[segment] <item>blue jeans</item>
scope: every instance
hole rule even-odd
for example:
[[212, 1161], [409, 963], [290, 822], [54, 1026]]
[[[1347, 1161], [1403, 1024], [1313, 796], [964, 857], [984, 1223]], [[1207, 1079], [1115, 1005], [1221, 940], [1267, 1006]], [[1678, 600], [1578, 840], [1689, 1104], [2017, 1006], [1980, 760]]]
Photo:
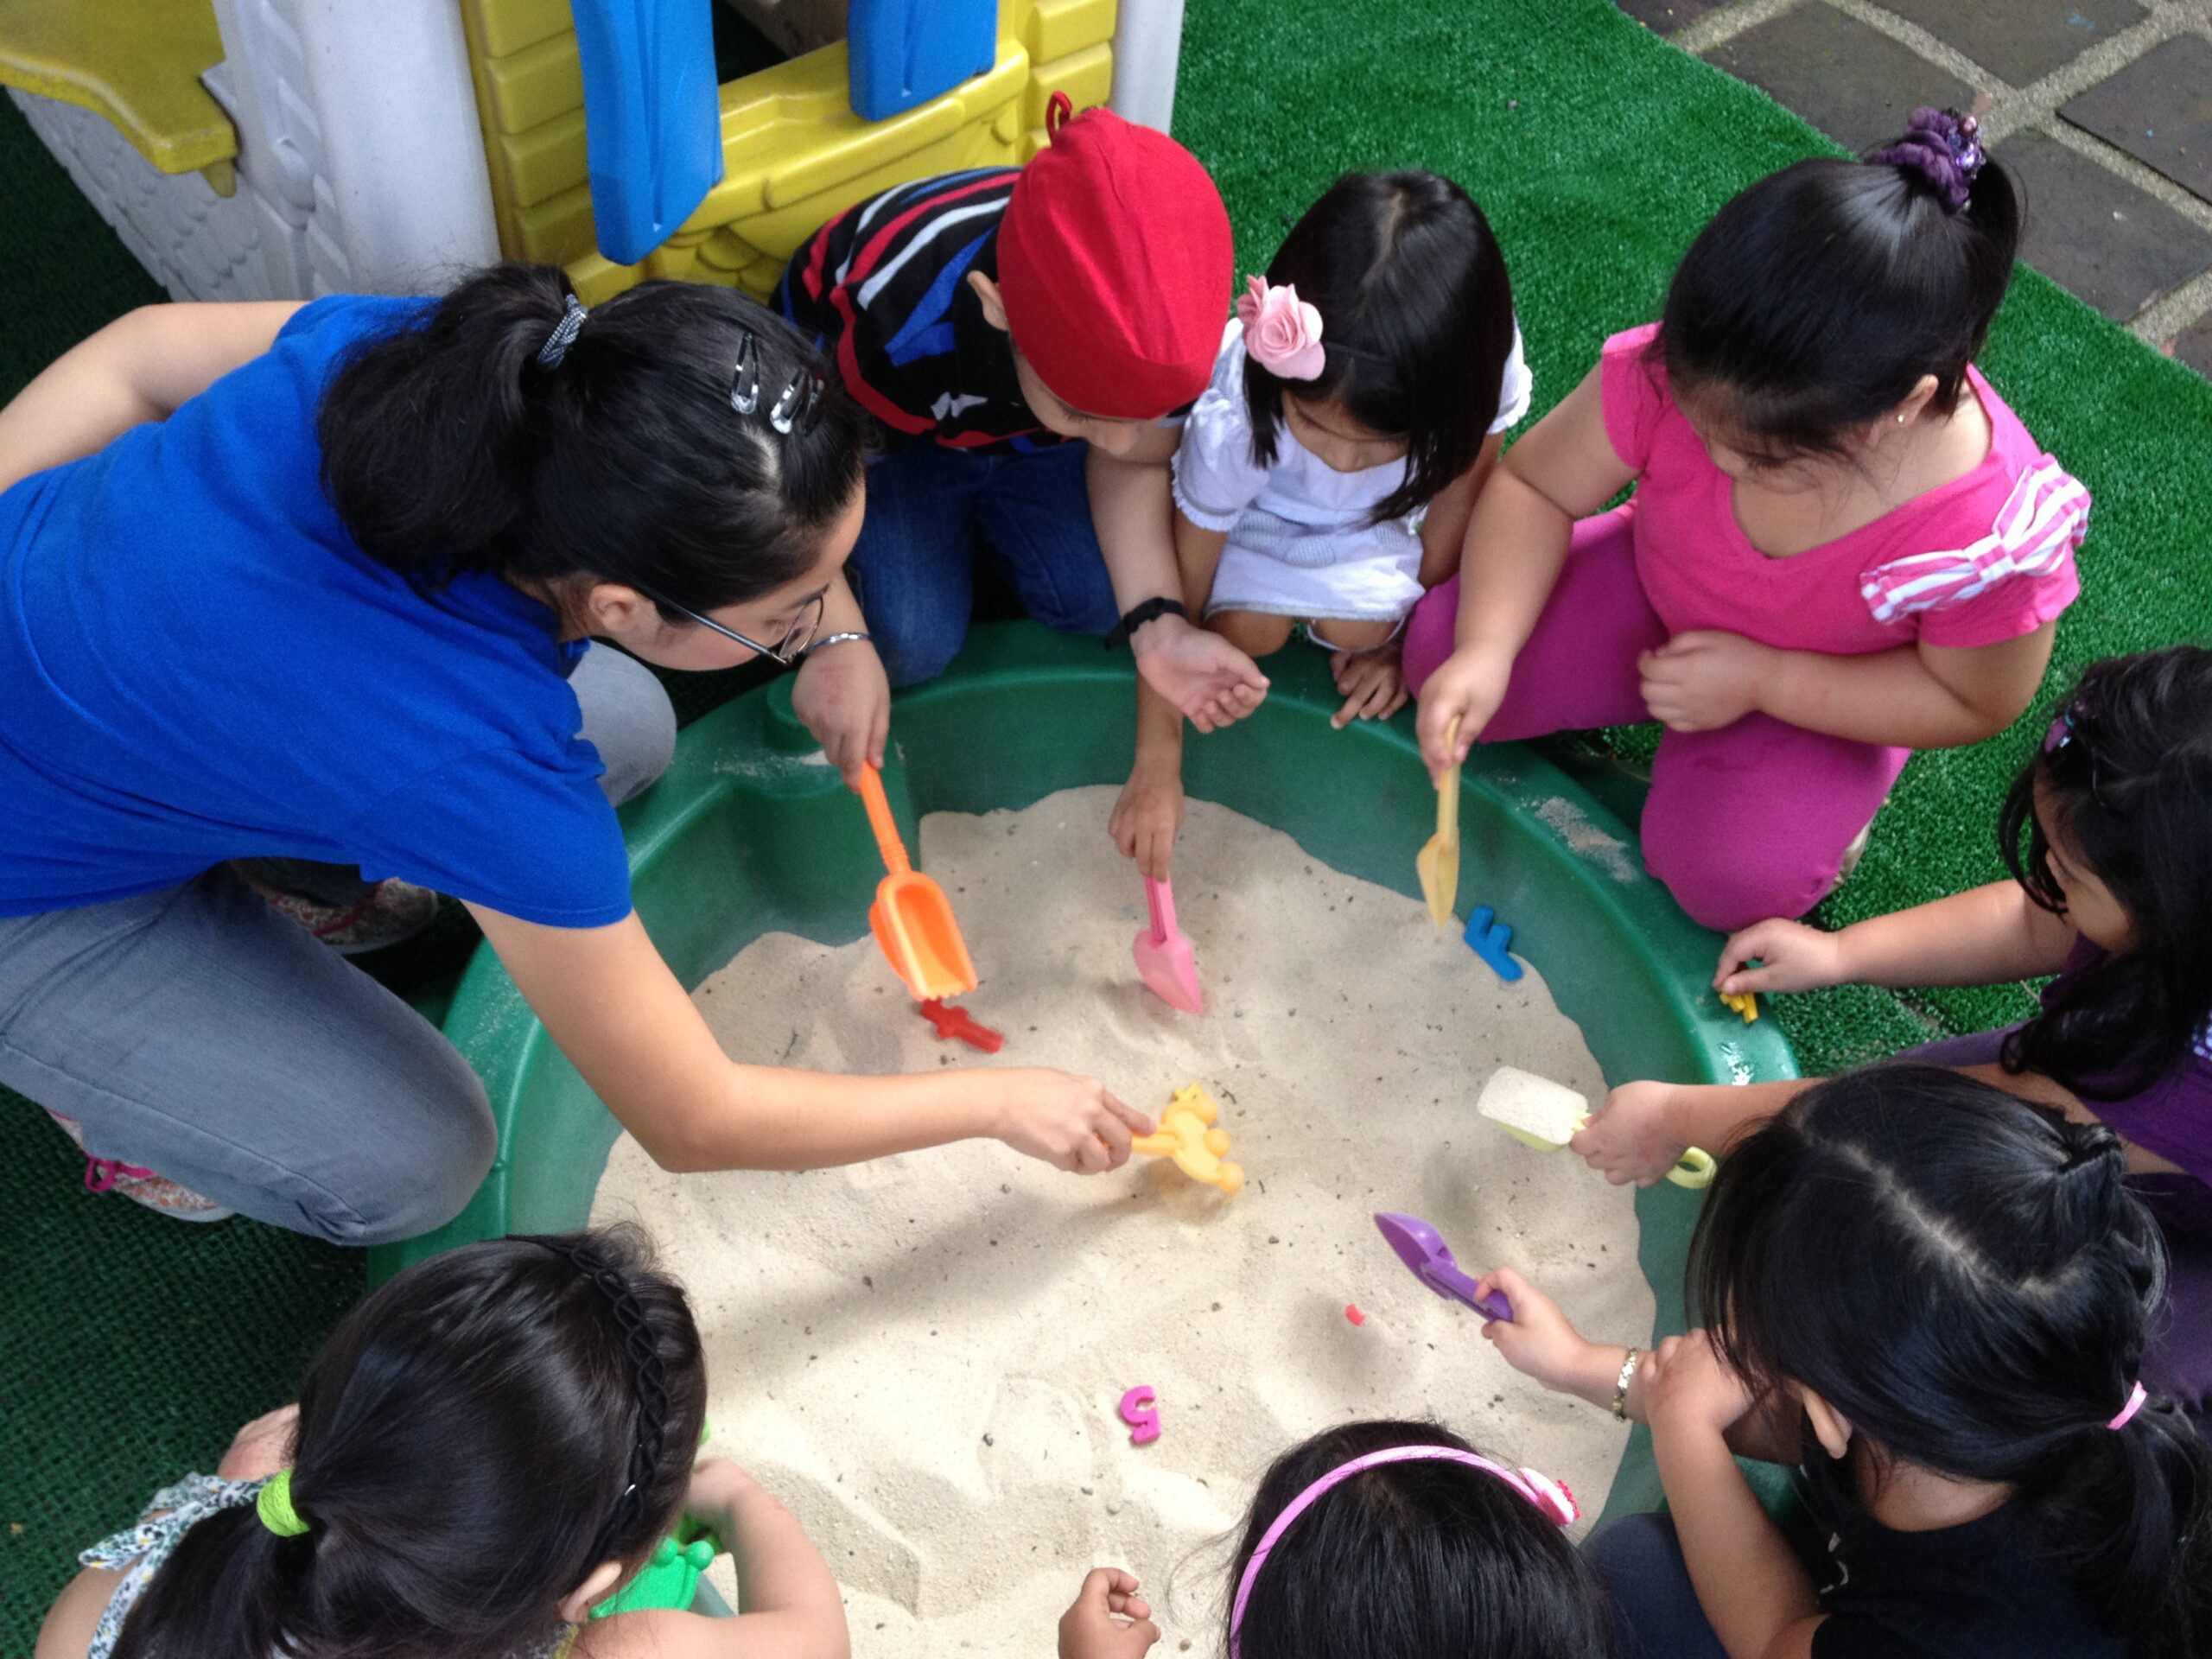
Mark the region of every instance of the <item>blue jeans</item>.
[[880, 455], [868, 470], [866, 518], [849, 563], [867, 624], [893, 687], [918, 683], [940, 675], [961, 646], [971, 619], [976, 556], [986, 550], [1003, 570], [1027, 613], [1058, 632], [1105, 634], [1119, 616], [1092, 522], [1084, 474], [1087, 444], [1070, 442], [1033, 453], [981, 455], [925, 442]]
[[1662, 1513], [1637, 1513], [1624, 1516], [1598, 1529], [1583, 1541], [1582, 1554], [1611, 1594], [1618, 1659], [1728, 1659], [1700, 1604], [1671, 1518]]

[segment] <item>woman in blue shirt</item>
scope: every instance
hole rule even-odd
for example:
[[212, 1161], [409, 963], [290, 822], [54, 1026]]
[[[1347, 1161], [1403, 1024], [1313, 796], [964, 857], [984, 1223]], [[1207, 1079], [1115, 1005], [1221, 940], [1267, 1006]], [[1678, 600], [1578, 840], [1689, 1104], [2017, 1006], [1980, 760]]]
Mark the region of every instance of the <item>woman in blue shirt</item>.
[[[610, 798], [636, 791], [665, 763], [669, 716], [650, 676], [592, 638], [670, 669], [718, 669], [861, 626], [841, 569], [861, 521], [864, 420], [782, 321], [728, 289], [648, 283], [586, 314], [551, 269], [505, 266], [472, 277], [440, 302], [337, 296], [307, 304], [161, 306], [129, 315], [65, 355], [0, 414], [0, 1079], [70, 1123], [93, 1157], [158, 1173], [222, 1209], [357, 1245], [416, 1235], [456, 1214], [489, 1166], [495, 1136], [482, 1085], [439, 1033], [267, 904], [232, 861], [312, 861], [421, 884], [461, 899], [556, 1042], [648, 1153], [670, 1169], [819, 1166], [983, 1135], [1076, 1172], [1118, 1166], [1141, 1119], [1091, 1080], [1034, 1069], [852, 1078], [737, 1063], [725, 1057], [630, 908], [626, 854]], [[794, 702], [842, 770], [880, 755], [889, 704], [872, 651], [825, 642], [801, 669]]]

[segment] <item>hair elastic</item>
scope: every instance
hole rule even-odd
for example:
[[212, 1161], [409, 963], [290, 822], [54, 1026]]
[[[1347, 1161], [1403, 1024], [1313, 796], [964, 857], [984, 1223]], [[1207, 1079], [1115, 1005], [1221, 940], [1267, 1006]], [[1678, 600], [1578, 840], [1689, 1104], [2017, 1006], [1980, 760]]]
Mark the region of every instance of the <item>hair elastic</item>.
[[1238, 1659], [1241, 1624], [1255, 1579], [1274, 1548], [1294, 1522], [1322, 1496], [1354, 1475], [1376, 1466], [1407, 1461], [1437, 1461], [1458, 1463], [1478, 1470], [1505, 1483], [1557, 1525], [1568, 1525], [1579, 1518], [1580, 1509], [1566, 1484], [1530, 1469], [1514, 1470], [1470, 1451], [1435, 1445], [1395, 1446], [1351, 1459], [1317, 1479], [1285, 1506], [1265, 1531], [1243, 1569], [1232, 1605], [1230, 1630], [1230, 1659]]
[[255, 1509], [262, 1525], [270, 1532], [282, 1538], [305, 1535], [309, 1530], [308, 1523], [299, 1516], [290, 1498], [291, 1470], [282, 1469], [265, 1481], [256, 1496]]
[[2126, 1427], [2146, 1403], [2147, 1395], [2145, 1385], [2139, 1380], [2133, 1383], [2126, 1402], [2121, 1409], [2106, 1426], [2108, 1430], [2117, 1431]]
[[537, 354], [536, 362], [541, 367], [550, 370], [559, 366], [579, 333], [588, 315], [588, 310], [574, 293], [567, 293], [564, 297], [564, 310], [562, 317], [555, 325]]
[[1979, 138], [1979, 122], [1974, 116], [1925, 106], [1914, 110], [1903, 138], [1870, 155], [1870, 162], [1897, 166], [1914, 172], [1925, 181], [1953, 214], [1963, 208], [1987, 158]]
[[1236, 314], [1241, 325], [1244, 346], [1251, 360], [1279, 378], [1300, 381], [1318, 379], [1326, 366], [1323, 319], [1316, 306], [1300, 299], [1294, 283], [1272, 287], [1262, 276], [1248, 276], [1247, 291], [1236, 301]]

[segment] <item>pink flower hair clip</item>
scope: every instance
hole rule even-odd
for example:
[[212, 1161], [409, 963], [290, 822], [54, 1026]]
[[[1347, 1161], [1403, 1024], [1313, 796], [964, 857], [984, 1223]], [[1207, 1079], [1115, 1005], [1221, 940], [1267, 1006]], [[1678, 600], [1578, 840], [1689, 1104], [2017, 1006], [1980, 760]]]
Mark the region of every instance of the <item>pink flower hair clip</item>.
[[1253, 362], [1281, 378], [1309, 382], [1319, 378], [1325, 365], [1325, 353], [1321, 342], [1324, 324], [1317, 308], [1299, 299], [1294, 284], [1271, 288], [1262, 276], [1249, 276], [1247, 292], [1236, 301], [1236, 315], [1243, 326], [1245, 347]]

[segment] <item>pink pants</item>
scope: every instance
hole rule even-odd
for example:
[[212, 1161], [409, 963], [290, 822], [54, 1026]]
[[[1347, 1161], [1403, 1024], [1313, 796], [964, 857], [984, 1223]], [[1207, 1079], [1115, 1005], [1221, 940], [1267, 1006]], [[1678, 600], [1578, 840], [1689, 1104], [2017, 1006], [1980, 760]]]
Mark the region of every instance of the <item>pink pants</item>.
[[[1885, 800], [1910, 752], [1810, 732], [1755, 713], [1717, 731], [1662, 735], [1641, 828], [1646, 866], [1697, 922], [1725, 933], [1772, 916], [1801, 917], [1835, 885], [1844, 852]], [[1503, 704], [1481, 735], [1484, 741], [1517, 741], [1557, 732], [1648, 721], [1637, 664], [1638, 655], [1663, 643], [1669, 632], [1649, 605], [1635, 569], [1628, 508], [1579, 523], [1568, 560], [1531, 637], [1516, 658]], [[1408, 680], [1416, 693], [1452, 650], [1460, 585], [1456, 578], [1424, 596], [1409, 621], [1403, 655]]]

